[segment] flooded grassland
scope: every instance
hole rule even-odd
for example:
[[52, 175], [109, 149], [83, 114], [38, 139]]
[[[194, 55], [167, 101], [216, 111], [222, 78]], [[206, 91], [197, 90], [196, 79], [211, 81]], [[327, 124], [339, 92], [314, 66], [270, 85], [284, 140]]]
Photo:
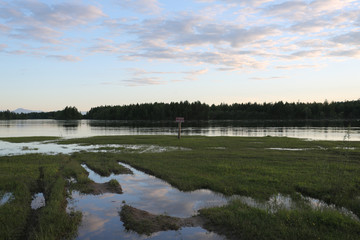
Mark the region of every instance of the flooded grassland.
[[314, 141], [277, 137], [213, 137], [187, 136], [179, 140], [171, 136], [103, 136], [99, 137], [72, 139], [32, 138], [0, 139], [0, 239], [217, 239], [356, 239], [360, 234], [360, 142], [344, 141]]

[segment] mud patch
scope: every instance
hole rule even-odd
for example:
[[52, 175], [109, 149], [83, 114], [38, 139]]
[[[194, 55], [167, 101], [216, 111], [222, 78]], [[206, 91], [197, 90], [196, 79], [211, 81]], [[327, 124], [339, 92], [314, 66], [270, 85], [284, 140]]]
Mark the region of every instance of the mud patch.
[[204, 222], [201, 217], [197, 216], [187, 218], [183, 218], [173, 217], [165, 215], [158, 215], [152, 214], [146, 211], [140, 210], [125, 204], [119, 213], [121, 220], [124, 224], [124, 226], [127, 230], [131, 230], [139, 234], [143, 234], [150, 235], [156, 232], [172, 230], [178, 230], [183, 227], [190, 227], [203, 226]]
[[[121, 185], [115, 180], [111, 180], [109, 182], [103, 183], [97, 183], [93, 182], [89, 184], [90, 190], [91, 188], [90, 192], [91, 194], [98, 195], [106, 193], [114, 193], [121, 194], [123, 193]], [[115, 181], [119, 184], [116, 185], [115, 186], [114, 181]]]

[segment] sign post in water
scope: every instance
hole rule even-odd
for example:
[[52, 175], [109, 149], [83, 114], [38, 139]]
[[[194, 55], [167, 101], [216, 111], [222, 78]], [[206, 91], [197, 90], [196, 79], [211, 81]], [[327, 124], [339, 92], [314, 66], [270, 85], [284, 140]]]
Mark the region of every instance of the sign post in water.
[[185, 122], [184, 121], [184, 117], [176, 117], [176, 121], [178, 124], [178, 139], [182, 138], [181, 137], [181, 123]]

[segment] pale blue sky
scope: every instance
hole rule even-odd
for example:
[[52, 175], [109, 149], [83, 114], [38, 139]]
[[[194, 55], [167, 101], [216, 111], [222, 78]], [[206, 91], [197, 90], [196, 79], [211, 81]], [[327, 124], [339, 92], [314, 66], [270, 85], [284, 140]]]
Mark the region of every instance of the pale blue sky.
[[8, 1], [0, 0], [0, 110], [23, 108], [48, 111], [62, 109], [66, 106], [74, 106], [83, 111], [102, 105], [119, 105], [135, 103], [183, 101], [201, 101], [209, 104], [253, 102], [297, 101], [312, 102], [355, 100], [360, 98], [360, 1], [346, 0], [308, 0], [286, 1], [258, 0], [191, 0], [176, 1], [146, 0], [60, 1], [22, 0]]

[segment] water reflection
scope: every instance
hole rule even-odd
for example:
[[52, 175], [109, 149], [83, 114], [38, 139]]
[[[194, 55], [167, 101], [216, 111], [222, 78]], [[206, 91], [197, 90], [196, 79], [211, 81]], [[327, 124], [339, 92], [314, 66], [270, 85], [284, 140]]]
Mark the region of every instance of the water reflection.
[[9, 192], [5, 192], [0, 198], [0, 206], [1, 206], [9, 202], [14, 199], [14, 198], [13, 194]]
[[55, 122], [57, 123], [57, 124], [60, 129], [64, 130], [66, 135], [76, 135], [78, 128], [81, 123], [81, 121], [75, 120], [59, 120]]
[[[350, 133], [350, 139], [356, 141], [360, 141], [360, 121], [347, 122], [341, 121], [320, 121], [308, 122], [302, 121], [298, 122], [294, 121], [202, 121], [192, 122], [186, 121], [182, 126], [182, 135], [189, 135], [220, 136], [247, 136], [251, 137], [270, 136], [281, 136], [325, 140], [342, 140], [347, 133]], [[173, 122], [122, 121], [79, 120], [71, 121], [43, 120], [12, 120], [8, 121], [0, 120], [0, 137], [37, 136], [56, 136], [73, 138], [74, 137], [85, 137], [103, 135], [177, 135], [177, 124]], [[348, 127], [350, 123], [352, 127]]]
[[[93, 145], [86, 146], [74, 144], [62, 145], [57, 144], [56, 141], [35, 142], [23, 143], [13, 143], [0, 140], [0, 156], [19, 155], [35, 153], [44, 154], [70, 154], [76, 152], [84, 151], [93, 152], [110, 152], [119, 153], [123, 151], [131, 152], [144, 153], [157, 153], [169, 151], [190, 151], [191, 149], [180, 147], [173, 147], [169, 146], [165, 147], [154, 145], [146, 145], [138, 144], [140, 145], [122, 144], [115, 144]], [[108, 149], [112, 148], [112, 150]]]
[[45, 206], [46, 203], [45, 198], [43, 194], [44, 193], [36, 193], [35, 195], [34, 193], [31, 204], [31, 208], [35, 210]]
[[136, 208], [156, 214], [166, 214], [177, 217], [188, 217], [196, 214], [198, 209], [208, 206], [212, 206], [223, 205], [227, 203], [227, 199], [223, 196], [212, 192], [208, 190], [199, 190], [192, 192], [182, 192], [170, 186], [168, 183], [139, 171], [125, 164], [122, 165], [132, 170], [134, 174], [130, 174], [112, 175], [108, 177], [102, 177], [97, 174], [84, 165], [83, 166], [89, 173], [89, 178], [99, 183], [103, 183], [113, 179], [118, 180], [122, 187], [124, 194], [118, 194], [107, 193], [102, 195], [82, 195], [77, 192], [73, 192], [72, 196], [74, 200], [72, 207], [82, 211], [84, 215], [82, 224], [79, 229], [78, 239], [181, 239], [226, 239], [214, 233], [211, 233], [200, 227], [186, 227], [176, 231], [168, 231], [155, 233], [149, 237], [140, 235], [125, 230], [118, 214], [123, 203], [124, 202]]
[[121, 163], [123, 166], [130, 169], [134, 174], [125, 174], [115, 175], [113, 174], [108, 177], [101, 177], [90, 169], [83, 165], [85, 169], [89, 172], [89, 178], [98, 183], [105, 183], [115, 178], [121, 185], [124, 193], [121, 197], [125, 202], [136, 208], [156, 214], [161, 214], [165, 213], [175, 217], [189, 217], [196, 214], [197, 210], [206, 207], [224, 205], [229, 201], [221, 194], [218, 194], [211, 191], [203, 189], [190, 192], [183, 192], [178, 190], [166, 182], [137, 170], [126, 164]]

